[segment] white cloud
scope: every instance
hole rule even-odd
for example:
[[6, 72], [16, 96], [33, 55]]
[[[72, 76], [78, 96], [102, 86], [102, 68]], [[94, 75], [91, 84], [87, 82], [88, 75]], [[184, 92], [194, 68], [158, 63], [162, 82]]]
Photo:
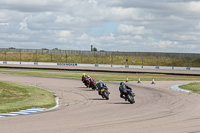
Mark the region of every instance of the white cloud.
[[147, 34], [151, 34], [151, 31], [145, 29], [144, 26], [134, 27], [136, 26], [128, 25], [120, 24], [117, 29], [118, 32], [122, 34], [137, 34], [142, 35]]
[[194, 36], [190, 35], [180, 35], [179, 38], [179, 40], [185, 41], [190, 40], [197, 40], [198, 38]]
[[7, 21], [7, 17], [6, 13], [2, 12], [0, 12], [0, 22], [2, 22]]
[[69, 39], [73, 36], [71, 32], [71, 31], [64, 30], [62, 31], [57, 31], [56, 34], [57, 35], [56, 42], [62, 43], [66, 43], [68, 41], [72, 39]]
[[9, 23], [0, 23], [0, 26], [9, 26]]
[[200, 29], [200, 21], [197, 26], [196, 24], [196, 28], [199, 29]]
[[111, 42], [115, 40], [115, 38], [114, 34], [109, 34], [111, 35], [102, 36], [100, 39], [103, 41], [107, 41]]
[[14, 34], [10, 34], [2, 33], [4, 34], [0, 34], [0, 38], [2, 39], [9, 40], [13, 39], [11, 40], [16, 40], [21, 41], [28, 40], [28, 36], [24, 35]]
[[[132, 51], [145, 51], [180, 52], [199, 52], [200, 38], [200, 23], [199, 19], [200, 9], [200, 1], [176, 0], [154, 0], [150, 2], [146, 0], [108, 0], [75, 0], [27, 0], [22, 2], [21, 0], [7, 0], [5, 1], [0, 1], [0, 34], [1, 40], [0, 45], [3, 47], [9, 47], [10, 41], [15, 48], [41, 48], [45, 47], [52, 48], [58, 47], [61, 49], [89, 50], [91, 47], [84, 47], [94, 41], [94, 47], [98, 49]], [[99, 30], [92, 30], [97, 28], [98, 26]]]
[[99, 3], [95, 0], [89, 0], [88, 2], [94, 5], [95, 6]]
[[27, 20], [33, 16], [29, 16], [25, 18], [24, 19], [19, 25], [20, 25], [20, 30], [27, 29]]
[[192, 1], [188, 3], [188, 8], [190, 11], [199, 12], [200, 12], [200, 1]]
[[70, 22], [72, 22], [74, 18], [72, 16], [68, 15], [65, 15], [61, 16], [57, 16], [56, 20], [54, 21], [57, 23], [65, 23], [70, 24]]
[[123, 19], [137, 18], [137, 14], [138, 14], [136, 9], [132, 8], [124, 8], [118, 7], [114, 7], [110, 9], [110, 15], [114, 15], [116, 18]]
[[89, 41], [89, 36], [85, 33], [81, 35], [79, 39], [78, 37], [78, 40], [83, 41]]
[[158, 47], [162, 49], [168, 48], [177, 47], [175, 46], [179, 43], [176, 42], [168, 41], [159, 41], [158, 43]]
[[70, 37], [72, 35], [71, 32], [72, 31], [68, 31], [64, 30], [66, 31], [58, 31], [57, 34], [59, 37]]
[[198, 45], [192, 44], [187, 44], [185, 45], [179, 45], [175, 48], [182, 50], [187, 49], [194, 52], [193, 50], [196, 49], [200, 48]]
[[135, 38], [133, 39], [142, 40], [143, 38], [144, 37], [137, 35], [133, 37]]
[[176, 21], [180, 21], [178, 22], [184, 21], [184, 18], [178, 16], [172, 15], [171, 15], [167, 17], [167, 20]]

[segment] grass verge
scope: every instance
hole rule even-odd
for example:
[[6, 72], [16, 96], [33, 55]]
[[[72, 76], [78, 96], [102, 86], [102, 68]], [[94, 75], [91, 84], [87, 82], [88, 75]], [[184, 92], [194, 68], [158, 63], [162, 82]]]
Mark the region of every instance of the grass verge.
[[13, 82], [1, 81], [0, 82], [0, 113], [4, 113], [17, 111], [32, 108], [49, 108], [55, 106], [55, 101], [54, 97], [52, 93], [42, 89], [35, 87], [21, 84]]
[[[86, 72], [87, 73], [85, 74], [89, 75], [95, 79], [93, 80], [112, 81], [125, 81], [127, 76], [130, 82], [131, 81], [137, 81], [140, 76], [140, 78], [141, 81], [151, 81], [153, 77], [156, 81], [166, 81], [183, 80], [192, 81], [196, 80], [200, 80], [200, 76], [185, 76], [175, 75], [157, 74], [138, 73], [134, 74], [130, 73], [119, 73], [101, 72]], [[40, 77], [59, 78], [77, 79], [81, 79], [82, 72], [83, 73], [85, 73], [85, 72], [77, 71], [73, 71], [53, 70], [44, 70], [20, 69], [0, 69], [0, 74], [10, 74], [15, 75], [34, 76]]]
[[184, 85], [178, 86], [183, 89], [192, 91], [192, 92], [200, 94], [200, 83], [196, 82], [192, 83], [186, 85]]

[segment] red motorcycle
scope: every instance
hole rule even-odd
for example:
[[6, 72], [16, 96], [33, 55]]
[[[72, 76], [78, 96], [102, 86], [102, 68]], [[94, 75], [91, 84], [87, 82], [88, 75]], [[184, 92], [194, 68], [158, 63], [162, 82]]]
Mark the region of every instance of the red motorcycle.
[[92, 90], [97, 90], [97, 88], [96, 81], [95, 81], [92, 79], [93, 80], [87, 79], [86, 84], [89, 86], [87, 87], [94, 89]]

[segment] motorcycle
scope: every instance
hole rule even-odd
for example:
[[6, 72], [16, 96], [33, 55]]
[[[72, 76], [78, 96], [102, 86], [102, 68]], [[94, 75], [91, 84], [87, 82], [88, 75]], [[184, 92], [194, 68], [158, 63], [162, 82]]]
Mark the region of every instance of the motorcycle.
[[97, 88], [96, 81], [91, 82], [90, 83], [88, 79], [87, 81], [88, 87], [94, 89], [92, 90], [97, 90]]
[[131, 104], [135, 103], [134, 96], [135, 98], [135, 95], [131, 90], [127, 89], [123, 89], [123, 93], [125, 96], [125, 98], [124, 99], [129, 101]]
[[[101, 89], [99, 92], [99, 95], [101, 95], [103, 99], [104, 98], [107, 100], [109, 100], [109, 96], [110, 92], [109, 93], [108, 89], [102, 88]], [[107, 86], [105, 87], [107, 88]]]
[[[89, 87], [89, 82], [86, 81], [88, 81], [88, 77], [83, 77], [82, 75], [82, 81], [87, 88]], [[85, 80], [85, 78], [86, 78], [86, 79]]]
[[82, 81], [87, 88], [89, 87], [89, 83], [88, 80], [82, 80]]

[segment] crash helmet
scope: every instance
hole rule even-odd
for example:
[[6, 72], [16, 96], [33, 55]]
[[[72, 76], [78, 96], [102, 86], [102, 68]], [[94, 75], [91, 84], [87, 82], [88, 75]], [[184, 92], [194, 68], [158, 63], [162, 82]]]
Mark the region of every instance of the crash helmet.
[[82, 76], [85, 76], [85, 73], [83, 73]]
[[88, 78], [90, 78], [90, 75], [88, 75]]
[[120, 85], [123, 85], [124, 83], [125, 82], [120, 82]]

